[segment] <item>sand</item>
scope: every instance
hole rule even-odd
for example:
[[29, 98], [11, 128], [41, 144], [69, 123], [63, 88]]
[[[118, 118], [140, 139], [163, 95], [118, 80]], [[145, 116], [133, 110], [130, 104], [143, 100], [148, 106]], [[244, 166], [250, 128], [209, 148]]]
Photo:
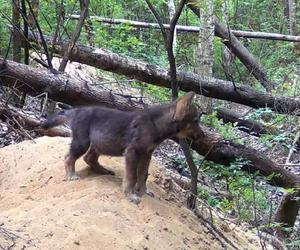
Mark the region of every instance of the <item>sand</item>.
[[[64, 173], [63, 160], [69, 144], [70, 138], [58, 138], [42, 137], [31, 141], [27, 141], [0, 149], [0, 247], [5, 249], [12, 245], [11, 249], [154, 249], [222, 249], [221, 243], [212, 235], [207, 227], [190, 211], [177, 201], [168, 199], [169, 194], [154, 182], [154, 172], [161, 171], [153, 161], [150, 168], [151, 172], [148, 184], [149, 189], [154, 193], [155, 197], [144, 196], [140, 204], [136, 205], [127, 201], [123, 196], [121, 186], [124, 173], [124, 158], [100, 157], [101, 164], [116, 172], [116, 176], [99, 176], [89, 171], [82, 159], [77, 162], [76, 168], [82, 180], [67, 182], [63, 181]], [[226, 230], [225, 235], [240, 249], [260, 249], [256, 236], [235, 226], [234, 230]]]

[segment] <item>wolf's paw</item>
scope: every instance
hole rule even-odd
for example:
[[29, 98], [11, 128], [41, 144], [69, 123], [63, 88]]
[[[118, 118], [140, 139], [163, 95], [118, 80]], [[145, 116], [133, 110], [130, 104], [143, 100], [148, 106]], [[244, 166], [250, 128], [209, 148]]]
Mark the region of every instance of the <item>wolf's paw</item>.
[[93, 169], [91, 170], [100, 175], [113, 175], [114, 177], [115, 173], [115, 172], [111, 170], [109, 170], [101, 166], [99, 167], [94, 167], [90, 168]]
[[71, 181], [80, 180], [80, 177], [78, 175], [74, 174], [72, 175], [66, 175], [64, 181]]
[[106, 169], [105, 173], [103, 173], [107, 175], [111, 175], [115, 176], [115, 172], [111, 170]]
[[146, 193], [147, 195], [153, 198], [155, 197], [154, 193], [150, 191], [147, 190]]
[[135, 194], [131, 194], [127, 196], [127, 199], [131, 202], [137, 205], [141, 202], [141, 198], [139, 197]]

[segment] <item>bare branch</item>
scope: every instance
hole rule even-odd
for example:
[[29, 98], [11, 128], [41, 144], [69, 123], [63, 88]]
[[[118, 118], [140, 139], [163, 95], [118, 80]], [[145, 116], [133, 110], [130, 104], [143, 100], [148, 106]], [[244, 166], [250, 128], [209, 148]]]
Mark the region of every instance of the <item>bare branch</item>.
[[82, 6], [80, 17], [75, 30], [71, 39], [67, 47], [63, 56], [63, 59], [59, 67], [59, 71], [62, 72], [64, 71], [66, 66], [69, 59], [70, 54], [76, 43], [80, 35], [83, 25], [88, 13], [89, 0], [80, 0], [83, 1]]

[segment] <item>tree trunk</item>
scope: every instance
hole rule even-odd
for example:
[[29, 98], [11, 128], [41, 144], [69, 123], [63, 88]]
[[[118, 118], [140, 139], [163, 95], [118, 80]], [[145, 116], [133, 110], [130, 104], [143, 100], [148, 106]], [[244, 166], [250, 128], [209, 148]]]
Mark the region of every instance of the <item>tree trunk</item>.
[[[300, 36], [296, 36], [274, 33], [269, 32], [251, 31], [235, 30], [231, 30], [232, 34], [238, 37], [246, 38], [263, 39], [279, 41], [300, 42]], [[139, 21], [135, 21], [123, 19], [116, 19], [108, 18], [97, 16], [90, 16], [87, 20], [88, 23], [92, 20], [107, 24], [113, 24], [117, 25], [120, 24], [125, 24], [137, 28], [145, 28], [160, 29], [159, 25], [156, 23], [152, 23]], [[194, 26], [176, 25], [177, 32], [186, 32], [199, 34], [199, 26]], [[78, 20], [80, 16], [78, 15], [69, 15], [70, 19]], [[165, 29], [169, 29], [169, 24], [163, 24]], [[216, 37], [219, 35], [215, 33]]]
[[[197, 50], [196, 53], [196, 61], [195, 72], [196, 74], [208, 77], [213, 77], [214, 49], [214, 32], [215, 28], [214, 21], [214, 5], [213, 1], [207, 1], [202, 4], [200, 11], [199, 17], [200, 25]], [[201, 108], [204, 112], [208, 114], [212, 112], [212, 99], [201, 95], [200, 102]]]
[[14, 117], [19, 123], [22, 127], [28, 130], [34, 130], [40, 134], [40, 135], [55, 136], [67, 137], [71, 136], [71, 132], [70, 129], [65, 128], [60, 126], [61, 127], [56, 127], [45, 130], [39, 127], [40, 125], [40, 118], [31, 113], [28, 113], [11, 105], [7, 104], [4, 103], [0, 101], [0, 117], [1, 119], [3, 115], [6, 119], [7, 117], [11, 118]]
[[236, 127], [240, 130], [251, 134], [256, 136], [260, 136], [260, 134], [264, 134], [268, 133], [267, 129], [264, 126], [264, 125], [256, 121], [243, 119], [241, 116], [234, 112], [228, 109], [224, 108], [219, 108], [217, 111], [217, 115], [219, 119], [222, 119], [224, 123], [231, 123], [236, 124]]
[[297, 32], [296, 17], [296, 4], [295, 0], [288, 0], [288, 8], [289, 24], [289, 29], [290, 35], [292, 35], [297, 36]]
[[56, 101], [67, 103], [71, 105], [94, 105], [96, 104], [118, 109], [123, 110], [128, 110], [139, 109], [144, 106], [141, 103], [131, 99], [115, 95], [107, 91], [101, 91], [94, 87], [86, 85], [88, 84], [79, 80], [70, 78], [63, 74], [54, 74], [45, 69], [38, 69], [33, 67], [7, 60], [7, 62], [0, 58], [0, 84], [11, 88], [15, 88], [34, 96], [46, 92], [48, 93], [48, 97]]
[[[288, 11], [289, 29], [290, 35], [297, 36], [297, 27], [296, 10], [296, 0], [288, 0]], [[294, 49], [299, 52], [300, 52], [300, 44], [298, 43], [294, 43]]]
[[287, 228], [292, 229], [294, 226], [295, 221], [297, 217], [300, 207], [300, 203], [299, 199], [300, 195], [300, 191], [297, 192], [293, 194], [285, 194], [283, 197], [277, 210], [274, 218], [275, 222], [282, 223], [282, 227], [277, 228], [276, 232], [278, 237], [281, 238], [287, 238], [291, 233], [290, 231], [284, 230], [282, 229]]
[[[246, 105], [255, 108], [264, 108], [268, 107], [274, 111], [283, 114], [287, 114], [300, 115], [300, 101], [294, 98], [279, 96], [273, 96], [269, 93], [265, 93], [258, 91], [251, 87], [246, 85], [236, 83], [236, 87], [235, 89], [231, 82], [184, 72], [178, 70], [177, 75], [177, 81], [180, 89], [187, 92], [189, 91], [193, 91], [198, 94], [202, 94], [205, 96], [238, 103]], [[170, 81], [170, 76], [166, 70], [144, 62], [126, 57], [120, 56], [107, 50], [77, 45], [70, 55], [70, 60], [96, 67], [97, 68], [133, 78], [151, 84], [167, 88], [171, 88]], [[61, 45], [55, 45], [55, 53], [63, 56], [65, 43]], [[32, 41], [37, 42], [32, 34], [28, 35]], [[50, 44], [53, 38], [44, 36]]]
[[35, 19], [38, 20], [39, 12], [39, 0], [30, 0], [30, 2], [33, 12], [29, 12], [28, 15], [28, 25], [32, 30], [36, 29], [36, 24]]
[[[232, 32], [218, 22], [215, 22], [215, 34], [223, 39], [223, 43], [235, 54], [246, 67], [249, 71], [269, 92], [272, 88], [272, 84], [270, 83], [264, 70], [258, 61], [254, 57], [239, 41]], [[194, 0], [190, 0], [188, 5], [191, 10], [199, 17], [200, 13], [199, 9], [197, 8], [197, 4]]]
[[[20, 17], [21, 7], [20, 0], [12, 0], [12, 23], [13, 27], [12, 32], [12, 48], [13, 60], [16, 62], [21, 62], [22, 58], [22, 54], [21, 52], [22, 46], [22, 42], [20, 34], [21, 30], [21, 21]], [[22, 106], [22, 94], [21, 92], [14, 89], [12, 89], [10, 93], [10, 101], [13, 103], [17, 106]]]
[[[233, 81], [232, 64], [232, 63], [234, 59], [234, 54], [230, 51], [228, 47], [227, 48], [223, 42], [222, 47], [222, 64], [226, 78], [227, 80], [232, 81]], [[225, 24], [228, 28], [229, 30], [228, 14], [228, 10], [227, 12], [228, 7], [227, 4], [227, 0], [224, 0], [223, 5], [222, 3], [223, 20]]]
[[[171, 22], [172, 18], [174, 15], [176, 11], [175, 6], [174, 0], [168, 0], [168, 6], [169, 18]], [[177, 30], [175, 26], [173, 41], [173, 45], [172, 46], [174, 55], [176, 55], [177, 38]]]
[[[94, 44], [94, 35], [93, 31], [94, 33], [92, 22], [90, 18], [88, 18], [89, 16], [89, 11], [87, 8], [86, 22], [84, 23], [84, 27], [86, 31], [87, 35], [87, 39], [90, 46], [93, 46]], [[82, 10], [84, 7], [84, 1], [82, 0], [80, 0], [80, 9]], [[80, 19], [80, 15], [79, 18], [77, 19]]]
[[20, 0], [13, 0], [12, 3], [12, 26], [13, 24], [12, 36], [13, 60], [16, 62], [21, 62], [21, 50], [22, 46], [21, 45], [20, 32], [21, 28], [20, 21], [20, 11], [21, 9]]
[[215, 28], [214, 19], [214, 7], [212, 1], [207, 1], [204, 5], [200, 10], [199, 18], [200, 24], [197, 52], [196, 53], [196, 62], [195, 73], [200, 75], [204, 75], [212, 78], [213, 73], [214, 53], [214, 32]]

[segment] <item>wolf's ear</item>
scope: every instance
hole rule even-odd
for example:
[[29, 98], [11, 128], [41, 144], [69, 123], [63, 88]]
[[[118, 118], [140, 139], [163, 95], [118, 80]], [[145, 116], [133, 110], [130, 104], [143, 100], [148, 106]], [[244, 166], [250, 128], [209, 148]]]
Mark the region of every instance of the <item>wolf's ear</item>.
[[183, 119], [188, 111], [191, 104], [195, 95], [195, 93], [194, 92], [190, 92], [188, 93], [176, 101], [176, 106], [174, 115], [173, 119], [179, 121]]

